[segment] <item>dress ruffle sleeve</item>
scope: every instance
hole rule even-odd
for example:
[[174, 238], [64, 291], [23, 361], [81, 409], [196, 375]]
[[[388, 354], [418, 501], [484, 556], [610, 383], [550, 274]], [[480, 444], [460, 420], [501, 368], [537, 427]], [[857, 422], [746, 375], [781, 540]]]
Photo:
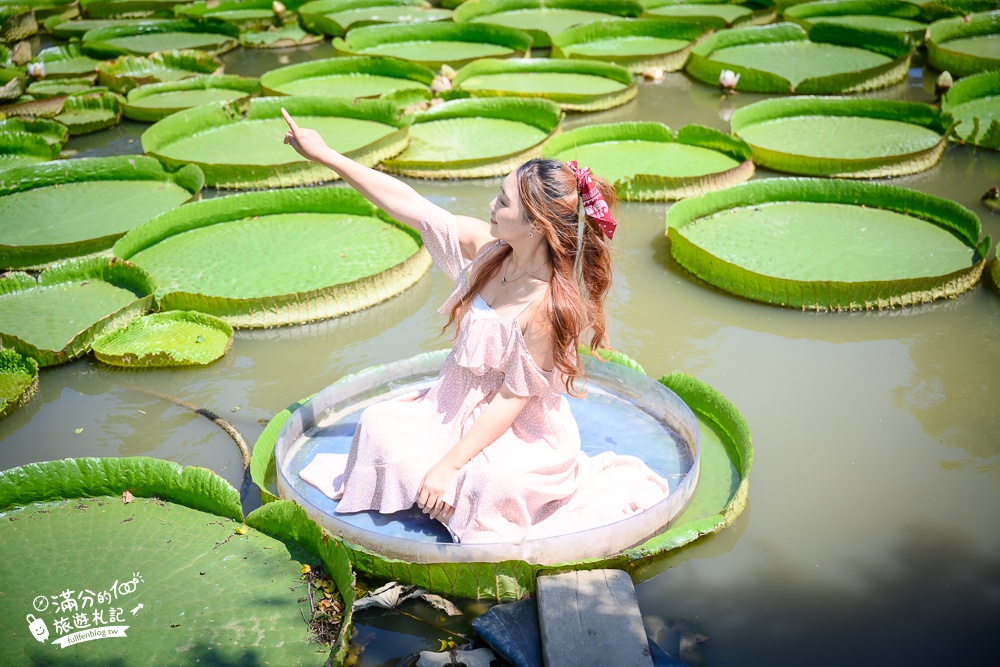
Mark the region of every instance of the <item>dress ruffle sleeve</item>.
[[470, 263], [462, 254], [459, 242], [456, 219], [453, 214], [425, 199], [424, 208], [419, 219], [418, 228], [425, 246], [434, 261], [453, 282], [465, 266]]
[[556, 370], [546, 371], [539, 368], [525, 345], [516, 319], [497, 318], [486, 320], [476, 327], [463, 326], [453, 338], [456, 364], [481, 377], [493, 370], [504, 375], [504, 381], [512, 393], [525, 397], [539, 396], [545, 398], [560, 397], [563, 389], [560, 373]]

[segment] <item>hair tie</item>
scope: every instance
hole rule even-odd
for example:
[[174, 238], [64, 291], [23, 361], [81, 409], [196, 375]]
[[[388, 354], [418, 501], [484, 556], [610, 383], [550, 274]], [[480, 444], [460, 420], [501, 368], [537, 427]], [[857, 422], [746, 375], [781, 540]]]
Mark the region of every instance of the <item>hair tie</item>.
[[574, 159], [566, 163], [573, 171], [577, 181], [578, 189], [583, 205], [585, 214], [597, 220], [599, 226], [610, 241], [612, 239], [617, 225], [610, 211], [609, 207], [598, 188], [593, 183], [589, 167], [580, 168]]

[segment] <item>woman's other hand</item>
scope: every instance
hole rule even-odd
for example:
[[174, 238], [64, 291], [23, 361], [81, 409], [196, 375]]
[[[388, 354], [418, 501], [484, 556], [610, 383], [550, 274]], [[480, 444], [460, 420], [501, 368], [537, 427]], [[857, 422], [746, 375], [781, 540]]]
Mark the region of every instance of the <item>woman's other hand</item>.
[[284, 143], [290, 146], [303, 157], [311, 161], [318, 162], [323, 161], [332, 151], [316, 130], [305, 128], [300, 128], [284, 108], [280, 111], [289, 127], [289, 129], [284, 136]]
[[431, 518], [447, 523], [454, 512], [454, 508], [444, 502], [443, 497], [457, 474], [459, 470], [446, 459], [442, 459], [431, 468], [424, 477], [417, 495], [417, 506]]

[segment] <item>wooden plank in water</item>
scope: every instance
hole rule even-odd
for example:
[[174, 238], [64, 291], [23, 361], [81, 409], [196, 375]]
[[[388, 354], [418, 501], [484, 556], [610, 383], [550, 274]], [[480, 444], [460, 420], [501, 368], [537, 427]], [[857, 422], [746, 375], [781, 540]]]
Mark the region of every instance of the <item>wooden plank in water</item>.
[[651, 667], [652, 661], [633, 585], [628, 574], [620, 570], [593, 570], [541, 576], [537, 580], [538, 609], [544, 659], [547, 667], [581, 667], [589, 665], [614, 665], [618, 667]]

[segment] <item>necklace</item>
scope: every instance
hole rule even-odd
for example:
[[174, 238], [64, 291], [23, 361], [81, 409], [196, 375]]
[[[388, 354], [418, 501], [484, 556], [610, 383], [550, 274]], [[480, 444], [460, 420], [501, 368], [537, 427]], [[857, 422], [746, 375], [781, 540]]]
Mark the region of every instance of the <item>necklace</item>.
[[529, 270], [524, 272], [519, 276], [509, 279], [506, 276], [506, 272], [510, 264], [509, 259], [504, 268], [504, 269], [501, 281], [501, 285], [505, 285], [509, 282], [514, 282], [529, 274], [534, 274], [550, 262], [547, 260], [533, 270]]

